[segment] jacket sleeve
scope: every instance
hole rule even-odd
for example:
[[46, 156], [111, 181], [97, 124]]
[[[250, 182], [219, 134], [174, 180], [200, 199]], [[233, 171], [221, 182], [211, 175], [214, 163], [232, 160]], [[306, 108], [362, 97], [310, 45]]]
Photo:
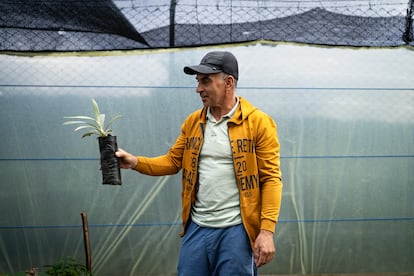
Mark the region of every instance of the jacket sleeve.
[[282, 195], [282, 174], [280, 168], [280, 145], [279, 143], [276, 124], [271, 117], [261, 112], [260, 121], [257, 125], [256, 139], [256, 154], [259, 173], [261, 192], [261, 212], [260, 216], [261, 220], [261, 229], [274, 232], [279, 215]]
[[139, 172], [145, 174], [155, 176], [169, 175], [178, 173], [181, 169], [182, 165], [182, 161], [184, 146], [184, 141], [185, 141], [183, 133], [181, 133], [174, 144], [165, 155], [160, 156], [156, 157], [149, 157], [139, 156], [137, 157], [138, 161], [137, 165], [135, 169]]
[[197, 127], [198, 127], [198, 119], [202, 111], [203, 110], [198, 110], [189, 115], [184, 121], [181, 126], [181, 130], [180, 134], [176, 140], [174, 144], [165, 155], [160, 156], [156, 157], [149, 157], [139, 156], [137, 157], [138, 161], [137, 165], [135, 169], [136, 170], [141, 173], [154, 176], [158, 176], [176, 174], [182, 169], [184, 152], [186, 145], [187, 138], [190, 134], [189, 132]]

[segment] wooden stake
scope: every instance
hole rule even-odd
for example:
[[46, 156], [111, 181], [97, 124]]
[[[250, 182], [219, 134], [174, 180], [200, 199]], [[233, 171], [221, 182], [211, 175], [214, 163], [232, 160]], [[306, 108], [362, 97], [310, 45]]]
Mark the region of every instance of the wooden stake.
[[84, 243], [86, 259], [86, 267], [88, 272], [91, 272], [91, 254], [89, 238], [88, 226], [87, 215], [85, 211], [81, 212], [81, 213], [83, 228]]

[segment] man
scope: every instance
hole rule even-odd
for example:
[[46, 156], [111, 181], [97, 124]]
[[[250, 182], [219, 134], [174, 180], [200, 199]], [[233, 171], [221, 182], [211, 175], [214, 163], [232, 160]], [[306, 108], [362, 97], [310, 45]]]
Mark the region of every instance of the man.
[[279, 145], [276, 125], [271, 117], [254, 107], [242, 97], [236, 97], [235, 90], [239, 75], [237, 60], [231, 52], [214, 51], [206, 54], [198, 65], [184, 67], [184, 73], [195, 76], [198, 83], [196, 91], [200, 96], [204, 107], [190, 114], [182, 125], [181, 132], [175, 143], [165, 155], [153, 158], [132, 155], [122, 150], [116, 153], [121, 160], [121, 168], [133, 169], [141, 173], [155, 176], [173, 174], [182, 170], [182, 242], [178, 266], [178, 275], [257, 275], [257, 268], [271, 261], [275, 252], [273, 236], [280, 209], [282, 186], [279, 155]]

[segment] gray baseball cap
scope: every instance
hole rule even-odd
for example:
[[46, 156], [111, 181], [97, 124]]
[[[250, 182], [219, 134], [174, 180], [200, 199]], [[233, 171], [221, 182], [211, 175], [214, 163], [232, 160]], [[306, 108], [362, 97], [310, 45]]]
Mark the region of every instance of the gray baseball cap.
[[184, 67], [184, 72], [190, 75], [194, 75], [198, 73], [203, 74], [213, 74], [223, 72], [232, 75], [238, 81], [238, 64], [237, 60], [233, 54], [229, 52], [225, 51], [213, 51], [215, 52], [210, 52], [205, 55], [202, 59], [199, 65], [188, 66]]

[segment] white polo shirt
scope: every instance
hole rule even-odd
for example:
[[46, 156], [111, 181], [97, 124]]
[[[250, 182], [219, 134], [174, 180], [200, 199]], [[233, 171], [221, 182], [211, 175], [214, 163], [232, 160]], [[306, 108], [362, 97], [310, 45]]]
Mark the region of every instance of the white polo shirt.
[[211, 227], [218, 228], [236, 225], [242, 223], [240, 212], [239, 194], [234, 170], [232, 154], [228, 132], [227, 122], [233, 115], [239, 103], [238, 97], [237, 102], [231, 111], [225, 115], [217, 122], [208, 107], [206, 128], [204, 134], [204, 141], [202, 149], [200, 153], [199, 168], [199, 187], [195, 203], [192, 209], [192, 220], [197, 224], [204, 227]]

